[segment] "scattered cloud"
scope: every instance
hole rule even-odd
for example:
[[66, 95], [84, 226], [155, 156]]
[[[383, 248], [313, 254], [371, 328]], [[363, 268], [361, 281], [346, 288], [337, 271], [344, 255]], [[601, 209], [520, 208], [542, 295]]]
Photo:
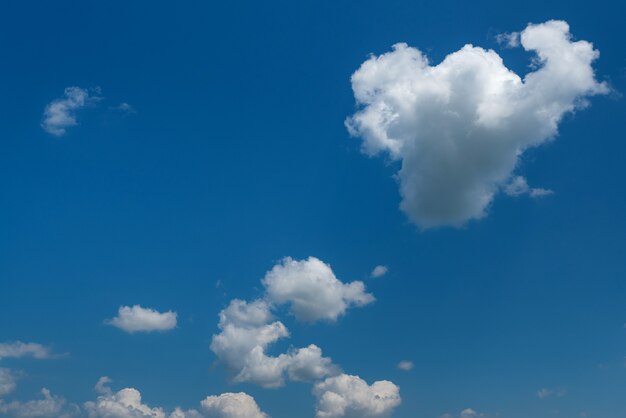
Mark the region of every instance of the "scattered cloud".
[[409, 371], [413, 369], [414, 367], [414, 365], [412, 361], [406, 360], [402, 360], [404, 361], [400, 361], [397, 366], [399, 370]]
[[12, 342], [0, 343], [0, 359], [7, 358], [11, 358], [32, 357], [38, 359], [48, 359], [53, 357], [53, 356], [49, 348], [37, 343], [26, 343], [19, 341]]
[[565, 389], [561, 388], [542, 388], [536, 392], [536, 396], [541, 399], [544, 399], [552, 397], [561, 397], [565, 396], [567, 392]]
[[456, 418], [454, 417], [463, 418], [482, 418], [487, 417], [487, 415], [483, 413], [478, 412], [470, 408], [467, 408], [463, 410], [457, 414], [459, 415], [447, 413], [443, 414], [440, 418]]
[[0, 368], [0, 397], [5, 395], [13, 391], [16, 387], [16, 382], [17, 378], [15, 374], [9, 369], [5, 368]]
[[514, 176], [509, 183], [504, 186], [504, 190], [507, 195], [514, 197], [525, 195], [535, 198], [541, 197], [553, 194], [552, 190], [540, 188], [531, 188], [528, 184], [526, 179], [522, 176]]
[[141, 392], [133, 388], [126, 388], [114, 393], [109, 388], [103, 385], [111, 381], [107, 378], [101, 378], [95, 388], [102, 394], [94, 401], [89, 401], [84, 404], [84, 410], [88, 418], [108, 418], [112, 417], [119, 418], [165, 418], [166, 414], [162, 408], [152, 408], [142, 402]]
[[253, 398], [245, 393], [225, 393], [218, 396], [209, 396], [200, 402], [203, 411], [198, 411], [194, 409], [186, 410], [177, 407], [169, 415], [162, 407], [152, 407], [143, 402], [141, 393], [137, 389], [131, 388], [125, 388], [113, 393], [108, 385], [112, 380], [105, 376], [99, 379], [95, 387], [96, 391], [100, 394], [95, 401], [86, 402], [83, 408], [87, 418], [201, 418], [270, 418], [260, 410]]
[[155, 310], [141, 307], [140, 305], [135, 305], [131, 307], [127, 306], [121, 306], [118, 310], [118, 316], [111, 319], [105, 320], [106, 324], [111, 325], [130, 333], [140, 332], [167, 331], [176, 327], [177, 323], [177, 312], [169, 311], [161, 313]]
[[299, 320], [311, 322], [322, 320], [334, 321], [340, 316], [351, 306], [362, 306], [374, 302], [374, 297], [370, 294], [365, 292], [365, 287], [362, 281], [356, 281], [349, 283], [343, 283], [337, 279], [330, 266], [317, 258], [311, 257], [305, 260], [297, 260], [287, 257], [266, 274], [262, 282], [266, 289], [268, 300], [276, 304], [289, 304], [291, 313]]
[[211, 349], [217, 356], [235, 375], [233, 381], [238, 382], [249, 381], [268, 388], [274, 388], [284, 385], [285, 375], [292, 380], [301, 381], [313, 381], [335, 373], [337, 368], [329, 358], [323, 357], [321, 349], [314, 345], [289, 351], [276, 357], [268, 356], [266, 352], [267, 347], [278, 340], [289, 336], [289, 332], [282, 322], [275, 320], [266, 301], [258, 300], [249, 303], [235, 298], [220, 314], [219, 328], [222, 332], [212, 337]]
[[[526, 50], [536, 54], [534, 61], [539, 66], [522, 78], [504, 65], [500, 56], [494, 51], [468, 45], [449, 55], [440, 64], [432, 66], [422, 52], [403, 43], [395, 44], [392, 51], [379, 56], [371, 56], [351, 77], [355, 99], [361, 108], [345, 122], [352, 136], [362, 137], [362, 151], [371, 156], [383, 153], [402, 164], [397, 174], [401, 198], [400, 208], [412, 222], [422, 228], [442, 226], [461, 226], [470, 220], [484, 218], [495, 195], [509, 181], [521, 155], [529, 148], [538, 146], [556, 137], [563, 116], [585, 107], [587, 97], [610, 92], [606, 84], [596, 81], [592, 64], [600, 55], [591, 43], [583, 40], [573, 41], [567, 22], [554, 20], [539, 24], [529, 24], [519, 35], [519, 44]], [[518, 38], [509, 36], [508, 45]]]
[[203, 410], [207, 413], [209, 418], [269, 418], [269, 416], [260, 409], [253, 397], [243, 392], [237, 393], [224, 393], [218, 396], [209, 396], [201, 402]]
[[68, 418], [76, 415], [77, 411], [74, 405], [70, 406], [66, 409], [66, 403], [65, 399], [54, 395], [47, 389], [43, 388], [41, 392], [44, 399], [32, 400], [26, 402], [14, 401], [7, 403], [0, 400], [0, 415], [6, 414], [6, 415], [18, 418]]
[[398, 386], [389, 381], [378, 381], [370, 385], [358, 376], [343, 374], [328, 378], [314, 386], [313, 392], [317, 399], [316, 418], [353, 417], [379, 417], [388, 416], [401, 402]]
[[520, 32], [512, 32], [510, 33], [505, 33], [497, 34], [495, 37], [497, 43], [504, 46], [508, 48], [515, 48], [520, 46]]
[[125, 102], [122, 102], [116, 106], [112, 107], [112, 109], [117, 110], [121, 112], [130, 114], [135, 113], [136, 113], [136, 111], [133, 106]]
[[372, 271], [370, 275], [373, 278], [378, 278], [384, 276], [388, 271], [388, 267], [384, 265], [377, 265]]
[[[76, 114], [78, 110], [101, 99], [97, 96], [90, 96], [90, 90], [85, 89], [78, 87], [67, 87], [64, 91], [64, 95], [60, 98], [54, 100], [45, 107], [43, 118], [41, 125], [44, 130], [50, 134], [59, 137], [65, 135], [67, 128], [72, 127], [77, 125]], [[93, 93], [99, 94], [99, 89], [91, 89]]]

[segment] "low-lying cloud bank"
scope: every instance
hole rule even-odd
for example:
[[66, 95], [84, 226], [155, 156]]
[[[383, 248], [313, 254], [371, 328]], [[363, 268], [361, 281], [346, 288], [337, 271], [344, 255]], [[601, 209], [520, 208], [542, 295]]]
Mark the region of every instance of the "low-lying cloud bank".
[[[501, 40], [509, 47], [521, 47], [536, 54], [532, 62], [535, 69], [522, 78], [504, 65], [502, 59], [496, 52], [468, 44], [448, 56], [439, 65], [432, 65], [421, 51], [404, 43], [395, 44], [392, 51], [379, 56], [370, 56], [351, 77], [354, 95], [360, 109], [345, 122], [351, 135], [362, 138], [362, 151], [370, 156], [385, 154], [402, 165], [397, 175], [401, 196], [400, 209], [419, 227], [460, 226], [469, 220], [484, 218], [495, 195], [510, 183], [521, 155], [529, 148], [538, 146], [556, 137], [563, 116], [588, 106], [587, 97], [609, 92], [608, 85], [596, 80], [592, 64], [600, 55], [591, 43], [583, 40], [574, 41], [566, 21], [553, 20], [540, 24], [530, 24], [520, 33], [509, 34]], [[535, 196], [548, 194], [526, 186], [526, 190], [536, 191]]]

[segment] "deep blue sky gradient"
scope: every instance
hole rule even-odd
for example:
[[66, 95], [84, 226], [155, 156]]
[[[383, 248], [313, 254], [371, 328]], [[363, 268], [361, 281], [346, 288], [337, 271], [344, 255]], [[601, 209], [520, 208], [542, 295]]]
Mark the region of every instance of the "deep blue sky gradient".
[[[313, 255], [331, 264], [340, 280], [365, 280], [378, 302], [350, 312], [336, 324], [303, 325], [281, 316], [293, 335], [274, 349], [316, 343], [345, 370], [371, 381], [388, 378], [400, 386], [403, 399], [395, 418], [434, 417], [468, 408], [509, 418], [577, 417], [584, 410], [589, 418], [626, 417], [626, 226], [625, 105], [621, 94], [626, 91], [625, 6], [619, 1], [572, 2], [330, 1], [265, 2], [53, 1], [4, 0], [0, 8], [0, 339], [47, 343], [66, 356], [52, 361], [2, 360], [2, 366], [25, 370], [16, 397], [30, 400], [42, 385], [76, 403], [95, 398], [92, 387], [102, 374], [114, 379], [113, 387], [136, 386], [150, 405], [196, 407], [202, 397], [227, 391], [247, 390], [273, 418], [314, 416], [314, 400], [308, 384], [292, 384], [276, 391], [229, 383], [208, 347], [220, 311], [231, 298], [253, 298], [261, 294], [260, 278], [282, 256], [301, 258]], [[349, 78], [370, 53], [383, 53], [398, 41], [424, 50], [435, 64], [467, 43], [497, 49], [509, 67], [522, 74], [528, 71], [529, 54], [498, 48], [493, 35], [550, 19], [567, 20], [575, 37], [591, 41], [602, 55], [595, 65], [599, 79], [610, 82], [616, 93], [591, 99], [591, 107], [565, 119], [556, 140], [524, 155], [520, 170], [533, 185], [554, 190], [556, 194], [539, 200], [498, 196], [487, 218], [458, 229], [419, 231], [400, 213], [394, 163], [360, 154], [358, 140], [350, 138], [342, 122], [355, 110]], [[104, 101], [79, 113], [79, 124], [59, 139], [46, 134], [40, 126], [44, 106], [70, 86], [101, 87]], [[179, 312], [179, 328], [166, 334], [128, 335], [102, 323], [122, 305], [135, 304]], [[565, 397], [541, 400], [534, 393], [542, 387], [565, 387]], [[367, 279], [376, 264], [387, 264], [391, 272], [381, 279]], [[126, 116], [110, 107], [128, 101], [137, 111]], [[396, 369], [397, 361], [411, 359], [416, 368], [408, 373]]]

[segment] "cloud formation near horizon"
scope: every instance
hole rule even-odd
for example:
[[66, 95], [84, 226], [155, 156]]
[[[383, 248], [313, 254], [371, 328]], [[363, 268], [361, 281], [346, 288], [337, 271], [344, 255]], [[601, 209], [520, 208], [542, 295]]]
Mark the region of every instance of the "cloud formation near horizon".
[[607, 84], [596, 81], [592, 64], [600, 54], [589, 41], [573, 41], [567, 22], [553, 20], [540, 24], [529, 24], [521, 33], [501, 39], [510, 47], [520, 46], [536, 55], [533, 61], [535, 69], [522, 78], [504, 65], [500, 56], [495, 52], [469, 44], [449, 55], [439, 65], [431, 65], [422, 52], [403, 43], [394, 44], [392, 51], [379, 56], [372, 56], [351, 76], [352, 88], [360, 109], [345, 122], [351, 135], [362, 138], [362, 151], [370, 156], [385, 154], [402, 165], [397, 175], [401, 198], [400, 208], [412, 222], [422, 228], [442, 226], [461, 226], [469, 220], [484, 218], [496, 194], [509, 184], [520, 157], [529, 148], [538, 146], [555, 137], [563, 116], [587, 105], [586, 97], [609, 92]]

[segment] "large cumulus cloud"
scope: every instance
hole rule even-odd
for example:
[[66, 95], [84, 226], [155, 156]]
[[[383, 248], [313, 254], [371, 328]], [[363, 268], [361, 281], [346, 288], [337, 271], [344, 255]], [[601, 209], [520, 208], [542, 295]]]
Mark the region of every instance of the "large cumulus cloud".
[[440, 64], [432, 66], [422, 52], [403, 43], [395, 44], [391, 52], [368, 58], [353, 75], [351, 80], [355, 98], [361, 108], [345, 122], [351, 134], [362, 138], [362, 150], [369, 155], [386, 153], [390, 158], [402, 162], [397, 176], [402, 200], [400, 206], [412, 222], [423, 228], [446, 225], [459, 226], [470, 220], [484, 217], [495, 194], [510, 181], [520, 156], [526, 149], [542, 144], [555, 136], [563, 116], [585, 106], [587, 97], [608, 92], [608, 86], [595, 80], [592, 64], [600, 55], [590, 42], [573, 40], [567, 22], [554, 20], [539, 24], [529, 24], [519, 35], [519, 43], [525, 50], [535, 53], [534, 69], [522, 78], [506, 67], [498, 53], [468, 44], [449, 55]]

